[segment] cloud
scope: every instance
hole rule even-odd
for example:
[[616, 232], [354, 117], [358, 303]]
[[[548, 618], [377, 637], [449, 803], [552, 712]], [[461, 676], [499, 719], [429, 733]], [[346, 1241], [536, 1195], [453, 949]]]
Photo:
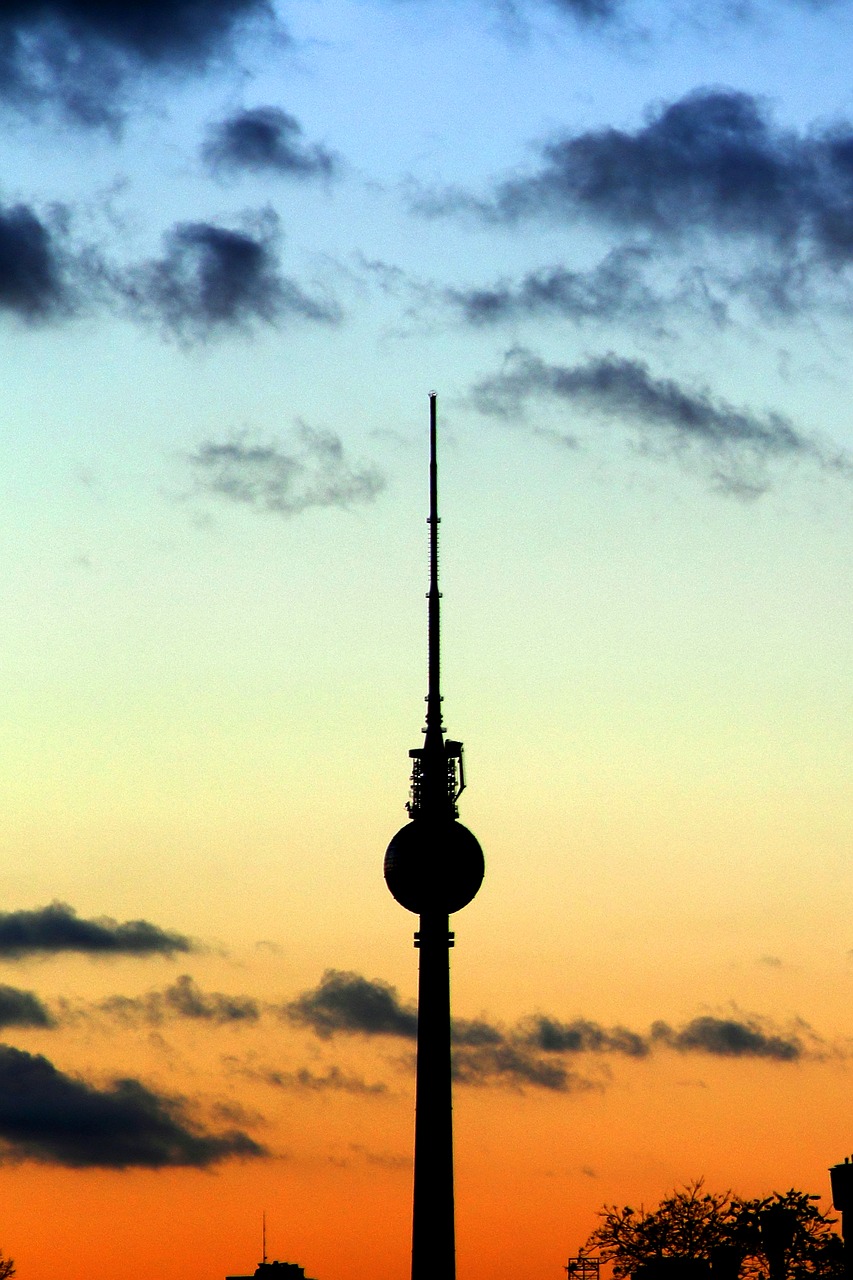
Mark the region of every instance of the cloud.
[[198, 71], [229, 50], [237, 33], [253, 20], [273, 18], [270, 0], [97, 0], [17, 0], [0, 11], [0, 96], [15, 106], [33, 109], [52, 102], [73, 122], [87, 126], [116, 127], [122, 116], [126, 83], [132, 75], [151, 70]]
[[162, 256], [125, 267], [117, 265], [96, 247], [82, 242], [74, 235], [75, 209], [58, 203], [41, 212], [24, 203], [0, 205], [0, 311], [29, 324], [71, 319], [98, 307], [152, 325], [188, 344], [229, 333], [249, 333], [259, 324], [272, 326], [294, 319], [330, 324], [341, 318], [334, 300], [309, 296], [294, 280], [282, 274], [279, 261], [280, 225], [277, 215], [270, 209], [243, 213], [240, 227], [232, 228], [209, 222], [178, 223], [165, 233]]
[[830, 470], [849, 471], [849, 461], [839, 454], [825, 453], [815, 441], [797, 431], [788, 419], [777, 413], [758, 415], [712, 396], [706, 389], [689, 389], [670, 378], [654, 378], [645, 362], [609, 354], [572, 366], [551, 365], [522, 348], [507, 351], [503, 371], [475, 385], [472, 394], [475, 405], [483, 413], [506, 417], [521, 416], [528, 400], [544, 397], [583, 408], [605, 419], [628, 423], [642, 430], [646, 443], [656, 442], [672, 452], [690, 448], [702, 451], [711, 462], [714, 481], [721, 489], [744, 496], [754, 496], [768, 487], [762, 466], [773, 458], [807, 459]]
[[445, 297], [471, 325], [487, 325], [527, 316], [554, 315], [574, 320], [592, 319], [611, 320], [638, 315], [646, 318], [663, 310], [662, 302], [642, 280], [641, 269], [649, 260], [651, 254], [649, 248], [632, 245], [613, 249], [590, 271], [574, 271], [558, 266], [526, 274], [518, 285], [503, 280], [490, 287], [448, 290]]
[[452, 1056], [453, 1077], [460, 1084], [483, 1086], [495, 1083], [517, 1087], [532, 1086], [556, 1092], [587, 1090], [596, 1086], [591, 1081], [581, 1078], [558, 1061], [537, 1055], [528, 1046], [518, 1043], [504, 1042], [499, 1044], [480, 1047], [456, 1047]]
[[768, 1029], [756, 1018], [724, 1018], [706, 1015], [695, 1018], [676, 1031], [663, 1021], [654, 1023], [651, 1030], [652, 1039], [680, 1052], [700, 1052], [720, 1057], [753, 1058], [764, 1058], [782, 1062], [796, 1061], [804, 1056], [805, 1048], [797, 1034], [782, 1034], [775, 1030]]
[[337, 162], [333, 154], [321, 145], [303, 143], [301, 126], [295, 117], [276, 107], [264, 106], [239, 111], [225, 119], [210, 126], [207, 139], [202, 148], [202, 156], [210, 170], [216, 174], [244, 171], [268, 173], [297, 178], [330, 177], [336, 171]]
[[744, 235], [762, 240], [788, 253], [799, 246], [808, 248], [816, 258], [833, 267], [850, 261], [853, 251], [853, 221], [850, 216], [850, 198], [853, 187], [853, 127], [846, 122], [800, 134], [775, 125], [762, 101], [744, 92], [704, 88], [656, 110], [644, 126], [633, 133], [610, 128], [561, 139], [544, 148], [545, 166], [534, 178], [504, 184], [497, 196], [497, 207], [510, 218], [529, 212], [528, 199], [537, 197], [553, 209], [589, 213], [618, 225], [676, 236], [701, 229], [724, 235]]
[[355, 1095], [374, 1096], [387, 1093], [387, 1086], [381, 1082], [369, 1083], [358, 1077], [346, 1074], [334, 1065], [320, 1075], [304, 1067], [290, 1073], [276, 1069], [261, 1069], [250, 1067], [241, 1067], [241, 1074], [263, 1083], [282, 1089], [309, 1092], [342, 1092]]
[[29, 322], [46, 321], [71, 310], [71, 299], [65, 275], [66, 258], [56, 232], [26, 204], [0, 207], [0, 309]]
[[552, 0], [554, 6], [560, 11], [583, 23], [590, 24], [602, 24], [610, 21], [616, 17], [622, 7], [618, 0]]
[[451, 1025], [451, 1039], [454, 1046], [476, 1048], [500, 1045], [504, 1043], [505, 1037], [503, 1031], [498, 1027], [481, 1019], [474, 1020], [458, 1019], [453, 1019]]
[[55, 1019], [34, 992], [23, 990], [6, 985], [0, 985], [0, 1027], [18, 1026], [47, 1028], [55, 1025]]
[[[853, 124], [844, 120], [799, 131], [779, 126], [760, 97], [725, 88], [702, 88], [651, 110], [642, 126], [632, 130], [609, 127], [559, 135], [540, 148], [541, 164], [535, 171], [497, 183], [485, 200], [462, 190], [419, 195], [414, 206], [428, 216], [469, 211], [487, 220], [513, 223], [544, 216], [571, 223], [580, 220], [636, 237], [642, 233], [660, 258], [662, 248], [700, 254], [709, 237], [743, 253], [735, 270], [736, 253], [722, 263], [717, 252], [711, 260], [711, 271], [731, 291], [772, 310], [790, 311], [806, 304], [820, 291], [839, 291], [850, 306], [850, 280], [837, 274], [853, 262]], [[556, 269], [552, 275], [529, 277], [517, 292], [499, 288], [470, 294], [471, 318], [487, 319], [489, 311], [574, 308], [608, 306], [607, 280], [589, 279]]]
[[213, 1023], [218, 1025], [255, 1023], [261, 1016], [261, 1006], [251, 997], [203, 991], [187, 973], [161, 991], [156, 990], [139, 997], [111, 996], [99, 1002], [95, 1007], [97, 1011], [129, 1024], [140, 1022], [158, 1025], [168, 1018], [180, 1018]]
[[161, 324], [165, 330], [188, 342], [205, 340], [220, 332], [249, 331], [259, 322], [270, 325], [295, 317], [330, 324], [339, 318], [335, 305], [309, 297], [297, 283], [280, 272], [277, 246], [280, 238], [279, 219], [270, 209], [255, 215], [244, 215], [245, 227], [237, 230], [206, 222], [177, 223], [166, 235], [164, 256], [130, 269], [116, 284], [132, 314]]
[[562, 1053], [596, 1053], [615, 1052], [631, 1057], [642, 1057], [649, 1053], [649, 1042], [644, 1036], [620, 1026], [607, 1029], [594, 1022], [580, 1018], [567, 1023], [537, 1013], [519, 1024], [517, 1033], [525, 1043], [546, 1052]]
[[[660, 1019], [645, 1034], [619, 1025], [608, 1027], [581, 1017], [566, 1022], [537, 1012], [507, 1028], [483, 1019], [452, 1021], [452, 1071], [458, 1084], [477, 1086], [497, 1085], [540, 1088], [557, 1093], [601, 1088], [605, 1057], [616, 1055], [636, 1061], [660, 1050], [743, 1059], [762, 1059], [782, 1063], [826, 1056], [826, 1044], [802, 1022], [792, 1030], [781, 1030], [758, 1016], [736, 1013], [730, 1016], [701, 1015], [675, 1028]], [[402, 1001], [395, 987], [380, 980], [369, 980], [356, 973], [327, 970], [319, 984], [280, 1009], [283, 1015], [324, 1039], [340, 1034], [395, 1037], [412, 1042], [418, 1033], [416, 1004]], [[572, 1066], [582, 1055], [593, 1062], [598, 1079], [579, 1075]], [[283, 1073], [282, 1087], [300, 1088], [300, 1073]]]
[[245, 1158], [266, 1155], [265, 1149], [240, 1130], [211, 1134], [188, 1120], [184, 1102], [155, 1093], [133, 1078], [120, 1079], [102, 1089], [58, 1070], [47, 1058], [0, 1045], [0, 1146], [7, 1159], [22, 1158], [76, 1168], [158, 1168], [184, 1166], [206, 1167], [231, 1157]]
[[285, 1015], [294, 1022], [307, 1027], [325, 1039], [339, 1032], [372, 1035], [387, 1035], [413, 1039], [417, 1033], [417, 1012], [414, 1004], [401, 1002], [395, 987], [380, 980], [369, 980], [356, 973], [330, 969], [324, 973], [317, 987], [302, 994], [283, 1008]]
[[82, 919], [69, 904], [55, 902], [43, 908], [0, 913], [0, 959], [17, 960], [27, 956], [77, 952], [95, 956], [117, 955], [144, 956], [156, 954], [169, 956], [194, 949], [190, 939], [178, 933], [167, 931], [145, 920], [122, 922], [106, 917]]
[[371, 466], [355, 466], [346, 456], [341, 440], [333, 432], [316, 430], [300, 423], [295, 444], [286, 449], [281, 444], [262, 444], [239, 440], [203, 443], [189, 458], [198, 490], [246, 507], [283, 516], [298, 514], [312, 507], [337, 507], [345, 509], [357, 504], [373, 501], [384, 488], [384, 478]]

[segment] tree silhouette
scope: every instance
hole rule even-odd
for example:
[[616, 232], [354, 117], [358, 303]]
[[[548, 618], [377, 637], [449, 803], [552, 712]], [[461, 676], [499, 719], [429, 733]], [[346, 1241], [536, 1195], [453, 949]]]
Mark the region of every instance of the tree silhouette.
[[16, 1274], [14, 1262], [11, 1258], [4, 1258], [1, 1250], [0, 1252], [0, 1280], [8, 1280]]
[[818, 1210], [815, 1197], [795, 1190], [747, 1200], [727, 1192], [706, 1192], [700, 1179], [668, 1196], [654, 1209], [606, 1206], [599, 1212], [600, 1222], [587, 1241], [583, 1252], [596, 1251], [602, 1259], [612, 1263], [614, 1280], [632, 1275], [640, 1269], [668, 1258], [707, 1264], [711, 1275], [727, 1280], [844, 1280], [844, 1253], [841, 1238], [831, 1229], [837, 1220]]

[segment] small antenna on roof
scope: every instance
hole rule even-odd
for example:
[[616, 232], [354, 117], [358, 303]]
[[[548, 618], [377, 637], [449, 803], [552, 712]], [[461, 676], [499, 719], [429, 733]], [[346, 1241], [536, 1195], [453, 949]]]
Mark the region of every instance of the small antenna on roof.
[[266, 1231], [266, 1215], [264, 1210], [262, 1217], [262, 1260], [265, 1265], [267, 1262]]

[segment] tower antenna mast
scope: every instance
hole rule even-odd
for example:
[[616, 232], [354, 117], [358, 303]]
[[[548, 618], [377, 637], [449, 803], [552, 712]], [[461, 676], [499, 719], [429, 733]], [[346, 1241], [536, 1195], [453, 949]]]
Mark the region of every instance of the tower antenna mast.
[[438, 563], [439, 531], [437, 469], [437, 437], [436, 392], [429, 394], [430, 412], [429, 508], [428, 522], [430, 531], [429, 544], [428, 636], [428, 684], [426, 726], [426, 734], [429, 746], [430, 730], [443, 733], [440, 685], [440, 594], [438, 582]]

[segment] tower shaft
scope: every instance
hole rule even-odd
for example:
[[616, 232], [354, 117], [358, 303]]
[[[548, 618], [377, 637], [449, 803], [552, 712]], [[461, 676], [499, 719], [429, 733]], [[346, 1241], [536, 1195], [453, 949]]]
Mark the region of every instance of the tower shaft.
[[451, 1033], [449, 948], [454, 944], [447, 913], [421, 913], [415, 943], [419, 951], [418, 1020], [412, 1251], [412, 1280], [456, 1280], [451, 1068]]

